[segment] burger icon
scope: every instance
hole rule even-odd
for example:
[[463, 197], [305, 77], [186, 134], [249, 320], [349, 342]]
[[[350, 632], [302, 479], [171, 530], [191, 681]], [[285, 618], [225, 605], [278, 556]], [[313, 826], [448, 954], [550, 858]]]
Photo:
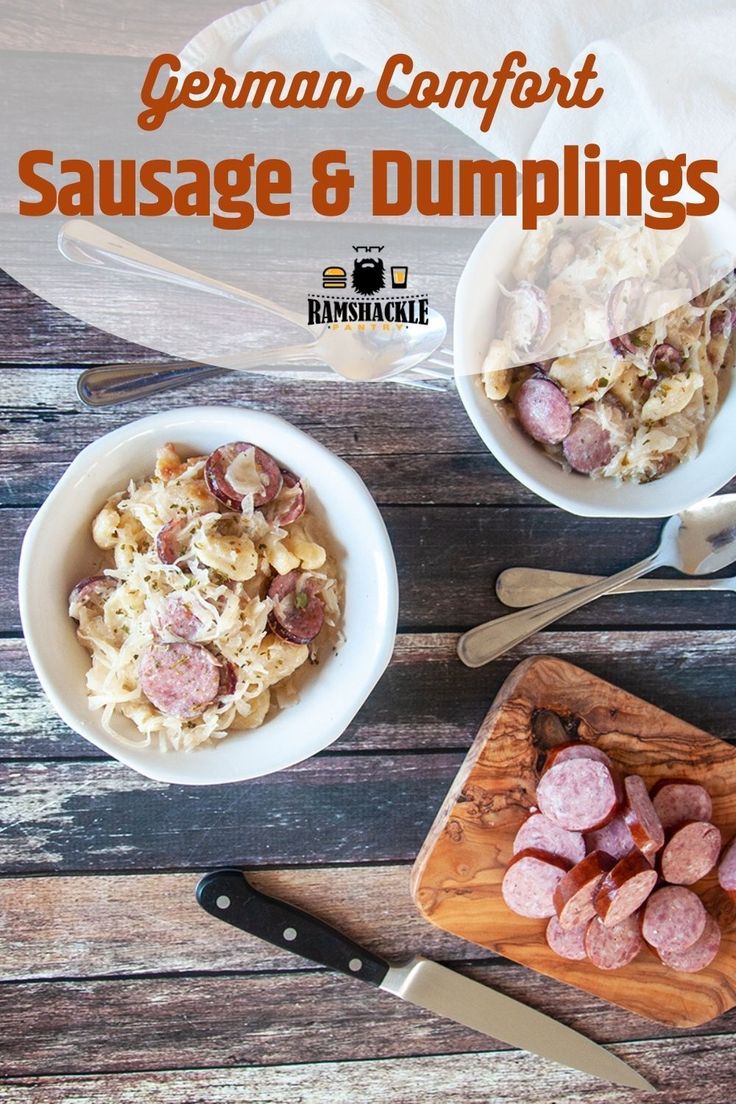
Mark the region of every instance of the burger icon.
[[324, 289], [345, 289], [347, 286], [347, 274], [345, 269], [339, 266], [329, 266], [323, 270], [322, 285]]

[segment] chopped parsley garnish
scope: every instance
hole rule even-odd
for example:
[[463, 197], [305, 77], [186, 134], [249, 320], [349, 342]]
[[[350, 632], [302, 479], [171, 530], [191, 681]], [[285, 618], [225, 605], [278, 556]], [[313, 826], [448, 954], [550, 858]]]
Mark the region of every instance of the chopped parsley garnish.
[[307, 607], [309, 599], [307, 594], [304, 590], [296, 593], [295, 598], [295, 604], [296, 608], [300, 609], [304, 609]]

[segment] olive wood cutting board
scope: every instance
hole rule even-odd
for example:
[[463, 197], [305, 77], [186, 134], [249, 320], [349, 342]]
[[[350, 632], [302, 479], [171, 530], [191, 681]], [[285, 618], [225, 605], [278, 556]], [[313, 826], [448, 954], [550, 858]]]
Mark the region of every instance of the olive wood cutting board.
[[650, 786], [661, 778], [686, 779], [702, 783], [713, 796], [713, 818], [727, 842], [736, 832], [736, 748], [565, 661], [545, 656], [523, 661], [506, 680], [483, 723], [419, 853], [412, 872], [412, 896], [424, 917], [442, 929], [651, 1019], [681, 1028], [701, 1025], [736, 1005], [736, 907], [719, 888], [714, 874], [694, 886], [722, 927], [722, 947], [712, 966], [697, 974], [682, 974], [665, 967], [648, 947], [631, 964], [617, 971], [601, 971], [588, 962], [568, 961], [557, 956], [545, 943], [546, 920], [527, 919], [510, 912], [501, 896], [501, 882], [512, 853], [513, 836], [535, 802], [536, 786], [545, 751], [563, 738], [576, 739], [601, 747], [624, 773], [639, 773]]

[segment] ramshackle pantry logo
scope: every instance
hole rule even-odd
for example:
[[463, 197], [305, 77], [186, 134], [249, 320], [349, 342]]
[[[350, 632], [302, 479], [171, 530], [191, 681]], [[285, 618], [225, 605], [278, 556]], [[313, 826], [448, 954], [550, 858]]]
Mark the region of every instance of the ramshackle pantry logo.
[[427, 325], [429, 320], [428, 296], [409, 292], [409, 266], [403, 263], [393, 263], [382, 257], [384, 245], [355, 245], [352, 265], [328, 264], [321, 273], [322, 292], [345, 292], [337, 295], [309, 294], [307, 300], [309, 325], [325, 325], [333, 329], [383, 329], [402, 328], [410, 324]]

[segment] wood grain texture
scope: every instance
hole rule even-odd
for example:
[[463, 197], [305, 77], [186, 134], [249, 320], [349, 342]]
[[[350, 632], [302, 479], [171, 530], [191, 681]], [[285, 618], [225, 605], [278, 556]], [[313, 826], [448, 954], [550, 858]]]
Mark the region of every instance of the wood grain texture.
[[12, 51], [66, 52], [72, 54], [100, 54], [149, 57], [158, 52], [176, 49], [210, 22], [235, 9], [232, 0], [159, 0], [153, 5], [143, 0], [127, 1], [124, 6], [98, 4], [91, 0], [67, 0], [62, 4], [50, 4], [44, 0], [28, 0], [16, 14], [5, 13], [0, 28], [0, 49]]
[[687, 778], [706, 786], [713, 797], [713, 820], [728, 841], [736, 831], [736, 749], [575, 666], [550, 657], [538, 657], [522, 663], [504, 684], [483, 724], [415, 862], [411, 890], [424, 916], [445, 929], [494, 950], [548, 976], [557, 977], [646, 1017], [679, 1027], [702, 1025], [736, 1005], [732, 966], [736, 952], [736, 908], [718, 888], [714, 874], [698, 883], [697, 890], [720, 923], [723, 937], [720, 953], [710, 967], [687, 979], [664, 967], [647, 947], [626, 967], [611, 973], [598, 970], [587, 961], [573, 962], [559, 958], [547, 945], [544, 934], [547, 922], [519, 917], [508, 909], [501, 895], [501, 882], [511, 857], [514, 835], [534, 804], [540, 764], [547, 746], [535, 734], [533, 722], [537, 710], [546, 709], [575, 722], [579, 739], [604, 749], [623, 774], [640, 774], [649, 787], [662, 778]]
[[[231, 1104], [234, 1100], [257, 1104], [334, 1104], [444, 1104], [449, 1100], [470, 1104], [606, 1104], [637, 1104], [645, 1098], [640, 1092], [614, 1087], [518, 1051], [497, 1052], [365, 1061], [328, 1062], [314, 1066], [300, 1062], [286, 1066], [191, 1069], [133, 1074], [13, 1078], [5, 1081], [5, 1104], [111, 1104], [218, 1104]], [[736, 1035], [728, 1031], [708, 1039], [638, 1040], [615, 1046], [615, 1052], [659, 1087], [661, 1104], [692, 1104], [695, 1099], [712, 1104], [731, 1104], [733, 1097], [733, 1057]]]
[[[0, 1003], [7, 1011], [1, 1063], [4, 1075], [17, 1076], [42, 1070], [46, 1073], [72, 1073], [247, 1064], [266, 1066], [295, 1060], [317, 1062], [337, 1060], [386, 1058], [410, 1054], [444, 1054], [510, 1050], [505, 1044], [430, 1013], [365, 984], [327, 972], [297, 969], [289, 972], [245, 973], [219, 971], [217, 975], [7, 983], [0, 994]], [[615, 1007], [567, 989], [563, 984], [500, 961], [468, 966], [452, 963], [460, 972], [555, 1017], [598, 1042], [616, 1044], [641, 1038], [666, 1038], [671, 1029], [647, 1024]], [[725, 1019], [714, 1027], [726, 1031], [734, 1019]]]
[[[399, 634], [389, 668], [363, 708], [329, 753], [467, 749], [492, 697], [520, 659], [550, 652], [584, 664], [594, 674], [609, 678], [635, 694], [658, 702], [665, 709], [698, 722], [724, 739], [736, 742], [731, 661], [736, 645], [736, 630], [632, 631], [601, 630], [597, 632], [552, 631], [529, 639], [487, 668], [472, 670], [461, 667], [456, 655], [457, 633]], [[104, 753], [65, 726], [41, 691], [22, 640], [0, 638], [0, 759], [100, 759]], [[707, 700], [703, 701], [702, 686], [708, 685]]]
[[462, 753], [426, 753], [419, 755], [319, 756], [275, 775], [231, 786], [183, 787], [149, 781], [116, 761], [70, 762], [7, 762], [0, 765], [0, 790], [4, 795], [4, 823], [0, 838], [0, 868], [6, 872], [137, 871], [164, 869], [198, 869], [211, 865], [410, 862], [432, 821], [433, 813], [462, 760]]
[[[0, 915], [4, 916], [3, 981], [28, 980], [201, 972], [260, 972], [313, 969], [307, 961], [226, 925], [211, 923], [195, 900], [194, 891], [200, 875], [190, 872], [168, 874], [63, 876], [0, 879]], [[444, 961], [497, 958], [425, 922], [415, 908], [409, 889], [409, 865], [321, 867], [249, 871], [249, 879], [263, 890], [324, 917], [377, 953], [399, 959], [413, 950]]]
[[[397, 559], [400, 591], [399, 625], [402, 631], [461, 630], [509, 611], [495, 597], [494, 582], [500, 571], [509, 565], [509, 548], [529, 566], [546, 567], [554, 563], [596, 574], [609, 574], [652, 552], [661, 526], [657, 518], [627, 521], [625, 545], [620, 539], [621, 523], [615, 519], [586, 519], [563, 515], [552, 508], [444, 506], [431, 507], [387, 506], [382, 509]], [[577, 611], [560, 623], [569, 628], [600, 625], [603, 616], [607, 625], [648, 628], [654, 623], [660, 626], [727, 628], [733, 626], [734, 604], [733, 594], [664, 593], [656, 595], [612, 595]], [[6, 554], [0, 564], [0, 623], [8, 633], [21, 631], [17, 603], [17, 558], [22, 537], [36, 510], [29, 508], [10, 508], [2, 512], [7, 535]]]

